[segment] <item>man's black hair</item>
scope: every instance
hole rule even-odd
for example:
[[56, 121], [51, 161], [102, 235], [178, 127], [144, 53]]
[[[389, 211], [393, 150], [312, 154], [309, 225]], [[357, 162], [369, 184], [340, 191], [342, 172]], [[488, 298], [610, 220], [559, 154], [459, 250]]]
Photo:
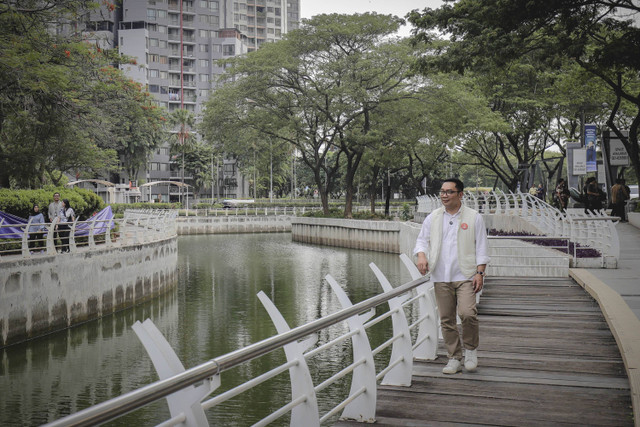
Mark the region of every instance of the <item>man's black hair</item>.
[[457, 190], [461, 192], [464, 190], [464, 185], [462, 181], [457, 178], [447, 178], [449, 179], [445, 179], [442, 183], [443, 184], [447, 182], [451, 182], [455, 184]]

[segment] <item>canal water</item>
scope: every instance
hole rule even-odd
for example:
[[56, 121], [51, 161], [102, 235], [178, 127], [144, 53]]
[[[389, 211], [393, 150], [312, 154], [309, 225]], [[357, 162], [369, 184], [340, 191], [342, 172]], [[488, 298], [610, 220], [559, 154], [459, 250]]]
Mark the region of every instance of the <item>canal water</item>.
[[[329, 273], [343, 286], [354, 304], [379, 293], [382, 289], [368, 265], [373, 261], [395, 286], [411, 280], [397, 255], [357, 250], [316, 246], [292, 242], [290, 233], [194, 236], [179, 237], [179, 282], [177, 289], [148, 303], [54, 334], [0, 350], [0, 425], [40, 425], [158, 380], [150, 359], [131, 327], [135, 321], [152, 320], [172, 346], [186, 369], [274, 335], [275, 329], [256, 295], [263, 290], [276, 305], [292, 328], [334, 312], [341, 308], [324, 277]], [[211, 425], [239, 426], [250, 425], [287, 403], [290, 398], [288, 372], [257, 388], [208, 411], [207, 416]], [[221, 375], [222, 385], [214, 394], [228, 389], [285, 362], [283, 350], [278, 350]], [[310, 361], [310, 368], [316, 385], [351, 362], [351, 346], [346, 344], [337, 346]], [[124, 426], [148, 426], [157, 424], [171, 417], [164, 399], [125, 416], [110, 424]], [[333, 407], [348, 394], [350, 375], [344, 380], [318, 394], [321, 415]], [[373, 348], [389, 338], [389, 321], [383, 321], [370, 332]], [[343, 324], [320, 334], [320, 341], [325, 342], [347, 330]], [[388, 350], [375, 359], [379, 371], [386, 361]], [[288, 425], [287, 416], [272, 425]]]

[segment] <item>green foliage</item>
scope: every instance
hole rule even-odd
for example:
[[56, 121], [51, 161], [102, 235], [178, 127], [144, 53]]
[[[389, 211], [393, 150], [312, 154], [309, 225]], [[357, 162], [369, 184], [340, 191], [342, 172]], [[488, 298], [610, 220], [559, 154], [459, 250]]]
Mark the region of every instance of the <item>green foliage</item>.
[[181, 209], [181, 203], [115, 203], [110, 205], [114, 214], [120, 215], [124, 213], [125, 210], [130, 209]]
[[53, 200], [53, 194], [59, 191], [61, 200], [68, 199], [71, 206], [80, 220], [85, 220], [91, 217], [94, 213], [103, 209], [105, 205], [101, 198], [90, 190], [74, 188], [74, 189], [48, 187], [44, 189], [34, 190], [20, 190], [0, 189], [0, 210], [27, 219], [29, 216], [34, 204], [38, 204], [42, 213], [47, 221], [48, 206]]
[[65, 36], [56, 34], [50, 23], [79, 19], [83, 15], [91, 13], [98, 3], [93, 1], [73, 0], [40, 3], [24, 1], [3, 2], [0, 6], [0, 122], [0, 186], [7, 188], [37, 188], [48, 182], [60, 187], [64, 174], [87, 173], [92, 176], [116, 170], [119, 153], [128, 171], [133, 174], [146, 160], [146, 156], [164, 134], [160, 129], [164, 120], [141, 85], [125, 78], [119, 66], [133, 61], [118, 54], [116, 50], [103, 50], [83, 40], [81, 33]]
[[413, 218], [413, 210], [411, 206], [407, 203], [402, 204], [402, 210], [400, 216], [400, 217], [403, 221], [407, 221]]
[[[339, 208], [335, 207], [329, 209], [329, 213], [325, 214], [323, 211], [316, 211], [305, 213], [303, 216], [305, 217], [320, 218], [333, 218], [344, 219], [344, 211]], [[358, 212], [354, 213], [352, 219], [363, 220], [389, 220], [390, 218], [382, 214], [368, 212], [366, 211], [364, 212]]]

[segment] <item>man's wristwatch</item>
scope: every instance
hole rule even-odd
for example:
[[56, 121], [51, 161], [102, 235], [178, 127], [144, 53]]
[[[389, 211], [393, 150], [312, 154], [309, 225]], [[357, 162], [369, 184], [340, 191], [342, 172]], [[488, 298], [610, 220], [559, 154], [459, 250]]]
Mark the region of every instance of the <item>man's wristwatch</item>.
[[483, 271], [476, 271], [475, 275], [476, 274], [480, 274], [478, 275], [484, 276], [485, 272]]

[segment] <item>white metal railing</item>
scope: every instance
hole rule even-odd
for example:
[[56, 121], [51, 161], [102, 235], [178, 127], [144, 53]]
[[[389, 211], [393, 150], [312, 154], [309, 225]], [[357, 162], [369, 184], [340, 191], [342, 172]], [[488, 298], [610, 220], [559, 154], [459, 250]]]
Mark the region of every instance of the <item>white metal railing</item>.
[[[76, 218], [75, 222], [63, 224], [69, 229], [62, 228], [57, 217], [53, 223], [33, 223], [31, 220], [25, 224], [5, 224], [0, 219], [0, 257], [17, 256], [24, 258], [36, 257], [42, 255], [53, 255], [59, 252], [68, 252], [72, 253], [94, 249], [99, 245], [109, 247], [152, 242], [174, 236], [178, 233], [175, 221], [177, 215], [177, 210], [126, 210], [122, 219], [91, 219], [84, 221], [80, 221]], [[76, 231], [82, 229], [88, 232], [86, 236], [76, 236]], [[68, 241], [65, 235], [68, 231]]]
[[[277, 206], [271, 207], [241, 206], [229, 208], [221, 208], [179, 209], [180, 216], [248, 216], [276, 216], [280, 215], [297, 216], [302, 216], [307, 213], [312, 212], [322, 211], [322, 207], [317, 206], [309, 207], [295, 207]], [[390, 215], [396, 217], [400, 216], [402, 209], [399, 205], [390, 208]], [[371, 207], [365, 206], [353, 206], [353, 212], [369, 212]], [[382, 212], [384, 208], [376, 207], [376, 212]]]
[[[463, 203], [483, 214], [497, 214], [517, 216], [534, 225], [542, 235], [554, 237], [560, 239], [567, 239], [578, 247], [575, 252], [580, 251], [582, 246], [595, 249], [600, 253], [603, 265], [606, 257], [619, 258], [620, 254], [619, 238], [615, 226], [619, 218], [605, 215], [603, 211], [592, 213], [585, 213], [581, 210], [571, 210], [567, 212], [562, 212], [538, 198], [527, 193], [505, 193], [499, 190], [495, 190], [491, 192], [479, 195], [470, 192], [466, 193]], [[417, 197], [418, 205], [418, 212], [430, 212], [441, 206], [439, 198], [433, 195], [425, 195]]]
[[[171, 418], [159, 425], [208, 425], [204, 412], [284, 372], [289, 372], [292, 400], [254, 425], [260, 426], [268, 424], [291, 412], [291, 426], [317, 426], [340, 413], [342, 418], [368, 422], [375, 421], [376, 383], [403, 386], [410, 386], [413, 359], [436, 359], [438, 332], [437, 314], [432, 284], [427, 276], [422, 276], [408, 256], [400, 256], [411, 275], [412, 281], [394, 288], [374, 264], [370, 264], [384, 292], [354, 305], [340, 285], [329, 274], [326, 278], [343, 309], [310, 323], [291, 329], [270, 299], [262, 291], [257, 295], [276, 326], [277, 335], [233, 352], [223, 355], [190, 369], [186, 370], [165, 338], [149, 319], [142, 323], [137, 322], [133, 327], [149, 354], [159, 375], [159, 381], [53, 422], [50, 426], [93, 425], [109, 421], [163, 397], [167, 399]], [[287, 359], [285, 363], [253, 378], [243, 384], [205, 400], [221, 383], [221, 374], [277, 349], [283, 349]], [[353, 353], [353, 362], [329, 378], [314, 384], [308, 365], [315, 356], [333, 346], [350, 341]], [[317, 397], [324, 389], [347, 375], [352, 375], [349, 395], [324, 414], [319, 414]], [[391, 337], [379, 347], [371, 349], [367, 329], [391, 317]], [[350, 331], [317, 346], [319, 332], [345, 321]], [[381, 351], [391, 346], [391, 354], [385, 368], [376, 373], [376, 361], [382, 356]], [[387, 302], [390, 310], [374, 318], [376, 307]], [[411, 325], [404, 309], [418, 312], [417, 318]]]

